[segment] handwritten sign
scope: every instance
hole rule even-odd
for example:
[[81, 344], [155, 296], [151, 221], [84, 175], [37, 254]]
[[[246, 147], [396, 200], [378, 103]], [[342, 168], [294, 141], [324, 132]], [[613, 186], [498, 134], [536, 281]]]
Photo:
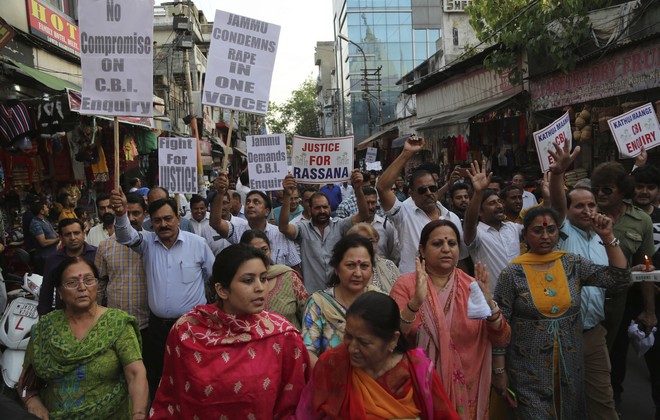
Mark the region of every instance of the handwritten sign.
[[203, 104], [256, 114], [265, 115], [268, 109], [268, 101], [273, 70], [280, 32], [280, 26], [250, 18], [216, 10], [214, 25], [211, 35], [211, 43], [208, 58], [207, 74], [202, 97]]
[[368, 163], [373, 163], [376, 161], [377, 157], [377, 148], [372, 147], [368, 147], [367, 150], [365, 158], [365, 162]]
[[172, 138], [160, 137], [158, 140], [159, 176], [159, 185], [165, 188], [171, 193], [190, 194], [197, 193], [197, 167], [196, 138]]
[[568, 142], [570, 151], [572, 144], [572, 133], [570, 123], [570, 119], [567, 111], [565, 114], [546, 127], [533, 133], [533, 135], [536, 145], [537, 153], [541, 168], [543, 172], [549, 171], [549, 167], [554, 161], [548, 150], [555, 150], [553, 144], [557, 144], [563, 148], [566, 141]]
[[660, 126], [655, 112], [651, 103], [649, 103], [607, 121], [610, 128], [622, 158], [633, 158], [639, 155], [643, 146], [647, 151], [660, 145]]
[[350, 180], [353, 162], [353, 137], [323, 138], [311, 138], [299, 136], [294, 136], [293, 141], [292, 166], [294, 178], [300, 183], [323, 184], [340, 182]]
[[282, 182], [287, 173], [287, 165], [286, 142], [284, 134], [272, 134], [270, 135], [247, 136], [247, 149], [248, 171], [250, 175], [250, 189], [255, 190], [267, 191], [274, 190], [282, 190]]
[[80, 113], [85, 114], [120, 116], [152, 116], [153, 100], [153, 0], [86, 0], [79, 3], [81, 64], [83, 77], [83, 86]]

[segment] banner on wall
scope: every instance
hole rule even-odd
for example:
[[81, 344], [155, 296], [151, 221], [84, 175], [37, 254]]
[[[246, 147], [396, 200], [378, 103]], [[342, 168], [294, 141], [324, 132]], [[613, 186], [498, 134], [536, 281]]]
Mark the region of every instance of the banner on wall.
[[336, 183], [350, 180], [351, 173], [353, 168], [353, 136], [332, 138], [313, 138], [298, 136], [294, 136], [293, 140], [292, 167], [294, 178], [300, 183], [319, 184]]
[[558, 144], [562, 149], [567, 141], [569, 145], [569, 151], [572, 147], [572, 133], [570, 123], [570, 119], [567, 111], [565, 114], [546, 127], [533, 133], [534, 141], [535, 139], [537, 153], [542, 172], [548, 172], [550, 166], [554, 161], [548, 150], [555, 151], [554, 144]]
[[646, 151], [660, 145], [660, 126], [651, 102], [609, 120], [608, 123], [619, 151], [621, 158], [636, 158], [641, 152], [641, 148], [644, 147]]
[[153, 0], [86, 0], [79, 2], [80, 46], [83, 83], [80, 113], [85, 114], [119, 116], [151, 116], [153, 107]]

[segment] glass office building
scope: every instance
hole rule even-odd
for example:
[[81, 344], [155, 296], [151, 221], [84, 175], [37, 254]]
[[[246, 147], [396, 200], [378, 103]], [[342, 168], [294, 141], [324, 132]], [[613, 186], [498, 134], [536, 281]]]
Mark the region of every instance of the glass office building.
[[[441, 19], [434, 25], [425, 25], [421, 27], [413, 24], [413, 15], [428, 15], [427, 9], [431, 8], [437, 12], [436, 7], [443, 8], [438, 2], [413, 0], [334, 0], [334, 25], [336, 40], [336, 83], [344, 99], [338, 108], [341, 135], [354, 133], [356, 144], [371, 134], [378, 132], [382, 124], [397, 118], [395, 113], [397, 99], [402, 87], [395, 84], [403, 76], [436, 52], [436, 43], [441, 36]], [[337, 38], [340, 34], [348, 38], [353, 43]], [[434, 3], [433, 7], [426, 3]], [[362, 50], [352, 43], [357, 44]]]

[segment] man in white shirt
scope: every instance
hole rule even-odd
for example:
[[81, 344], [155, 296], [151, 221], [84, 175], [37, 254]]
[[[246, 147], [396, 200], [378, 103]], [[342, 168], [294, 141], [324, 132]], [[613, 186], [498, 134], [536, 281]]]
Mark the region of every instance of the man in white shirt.
[[[207, 225], [202, 229], [201, 236], [205, 238], [212, 252], [216, 256], [225, 248], [232, 244], [229, 241], [218, 234], [210, 225]], [[248, 222], [244, 219], [232, 215], [230, 211], [230, 194], [227, 190], [222, 199], [223, 206], [221, 213], [223, 219], [235, 225], [247, 225]]]
[[522, 207], [523, 210], [530, 207], [537, 205], [537, 200], [535, 196], [530, 191], [525, 190], [525, 186], [526, 180], [524, 174], [518, 172], [512, 177], [511, 185], [521, 188], [523, 190], [522, 197], [523, 202]]
[[[399, 268], [402, 274], [416, 271], [415, 259], [418, 255], [419, 240], [422, 229], [428, 222], [438, 219], [445, 219], [454, 223], [462, 236], [462, 229], [459, 217], [444, 207], [438, 200], [437, 193], [439, 189], [431, 173], [426, 170], [415, 170], [411, 177], [411, 196], [402, 203], [398, 199], [391, 187], [404, 168], [407, 161], [424, 149], [425, 140], [414, 135], [407, 139], [402, 152], [382, 174], [376, 185], [382, 209], [397, 229], [400, 245], [401, 258]], [[467, 251], [461, 246], [460, 259], [467, 257]]]
[[110, 205], [110, 196], [106, 194], [99, 194], [96, 201], [97, 209], [97, 213], [100, 223], [91, 228], [86, 238], [87, 243], [93, 246], [98, 247], [101, 242], [114, 234], [114, 225], [115, 219], [114, 210]]
[[508, 265], [510, 261], [520, 255], [520, 236], [522, 229], [522, 224], [510, 222], [504, 222], [505, 215], [503, 201], [494, 190], [487, 189], [490, 182], [490, 175], [486, 173], [485, 160], [481, 168], [475, 161], [470, 170], [470, 178], [474, 192], [465, 214], [464, 227], [464, 240], [474, 263], [486, 264], [490, 277], [490, 288], [492, 293], [495, 289], [500, 272]]
[[207, 211], [207, 205], [206, 201], [202, 196], [197, 194], [193, 194], [190, 200], [190, 214], [185, 217], [191, 221], [194, 231], [194, 233], [201, 236], [202, 231], [205, 227], [209, 225], [209, 214]]
[[368, 218], [365, 222], [370, 223], [374, 229], [378, 232], [379, 238], [377, 249], [377, 253], [383, 257], [392, 261], [398, 265], [400, 261], [400, 251], [398, 241], [398, 234], [393, 224], [388, 219], [377, 214], [378, 197], [375, 188], [368, 187], [363, 189], [368, 211]]

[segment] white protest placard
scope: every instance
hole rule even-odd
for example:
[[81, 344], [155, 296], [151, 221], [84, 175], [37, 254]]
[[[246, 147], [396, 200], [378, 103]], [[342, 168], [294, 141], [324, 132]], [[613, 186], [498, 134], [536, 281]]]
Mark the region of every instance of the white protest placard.
[[622, 158], [633, 158], [638, 156], [641, 152], [642, 147], [648, 150], [660, 145], [660, 126], [651, 102], [609, 120], [608, 123]]
[[280, 32], [280, 26], [216, 9], [214, 26], [212, 31], [207, 70], [202, 99], [203, 104], [244, 112], [263, 115], [267, 113], [271, 81]]
[[286, 143], [285, 134], [273, 134], [265, 135], [247, 136], [247, 152], [249, 180], [249, 186], [251, 190], [271, 191], [272, 190], [282, 190], [282, 182], [287, 174], [287, 164]]
[[353, 136], [333, 138], [313, 138], [298, 136], [294, 136], [293, 141], [292, 163], [293, 175], [296, 180], [301, 183], [318, 184], [336, 183], [350, 180], [351, 173], [353, 168]]
[[365, 161], [367, 163], [373, 163], [376, 161], [377, 157], [377, 148], [372, 147], [368, 147], [366, 152]]
[[81, 62], [83, 82], [81, 99], [80, 114], [87, 114], [117, 116], [151, 116], [153, 100], [153, 0], [86, 0], [78, 2]]
[[570, 123], [570, 119], [567, 111], [564, 115], [546, 127], [533, 133], [533, 135], [536, 145], [537, 153], [541, 168], [543, 172], [549, 171], [549, 167], [554, 161], [548, 150], [555, 151], [554, 145], [555, 143], [563, 148], [566, 141], [569, 145], [569, 151], [572, 147], [572, 133]]
[[196, 138], [160, 137], [158, 141], [159, 185], [166, 189], [171, 193], [192, 194], [198, 192], [197, 169], [197, 159]]
[[375, 161], [377, 162], [366, 162], [366, 170], [369, 171], [380, 171], [382, 170], [382, 166], [380, 161]]

